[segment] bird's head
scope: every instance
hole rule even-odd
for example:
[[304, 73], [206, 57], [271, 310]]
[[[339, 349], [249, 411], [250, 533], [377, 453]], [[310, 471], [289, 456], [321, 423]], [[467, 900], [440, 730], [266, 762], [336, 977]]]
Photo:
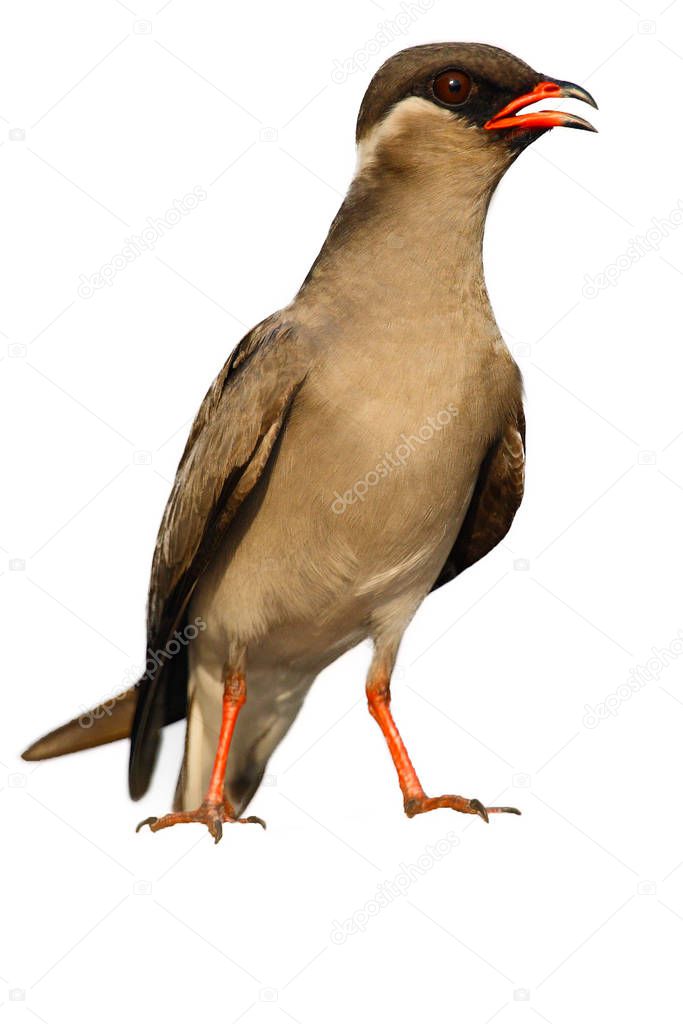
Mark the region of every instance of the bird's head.
[[539, 73], [508, 52], [493, 46], [469, 43], [419, 45], [402, 51], [388, 59], [371, 80], [360, 109], [356, 128], [360, 167], [373, 167], [395, 172], [410, 169], [427, 174], [431, 165], [441, 169], [464, 164], [484, 183], [490, 175], [492, 185], [526, 146], [552, 127], [572, 127], [595, 132], [591, 123], [571, 113], [554, 110], [527, 110], [534, 103], [561, 98], [576, 98], [596, 107], [593, 97], [580, 86]]

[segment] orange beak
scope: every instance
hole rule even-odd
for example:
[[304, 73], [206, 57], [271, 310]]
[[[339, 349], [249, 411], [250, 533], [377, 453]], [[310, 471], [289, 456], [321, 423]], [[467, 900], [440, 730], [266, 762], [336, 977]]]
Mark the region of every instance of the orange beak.
[[597, 104], [588, 91], [573, 83], [557, 80], [547, 80], [538, 84], [533, 90], [514, 99], [483, 125], [485, 129], [494, 130], [514, 129], [519, 130], [545, 129], [560, 126], [569, 127], [591, 131], [597, 131], [588, 121], [575, 115], [564, 112], [550, 110], [518, 114], [517, 112], [536, 102], [550, 98], [574, 98], [582, 100], [597, 109]]

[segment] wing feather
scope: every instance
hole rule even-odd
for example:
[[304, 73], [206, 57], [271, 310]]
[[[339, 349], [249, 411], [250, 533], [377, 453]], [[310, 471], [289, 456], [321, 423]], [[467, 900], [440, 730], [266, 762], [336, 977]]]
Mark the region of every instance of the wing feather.
[[[204, 399], [191, 430], [163, 516], [154, 553], [149, 591], [147, 637], [150, 650], [163, 648], [181, 623], [194, 588], [215, 554], [239, 508], [262, 474], [308, 366], [294, 328], [277, 317], [269, 318], [247, 335], [235, 350]], [[139, 693], [131, 737], [129, 786], [134, 799], [145, 793], [155, 764], [160, 729], [164, 722], [168, 686], [184, 687], [186, 670], [171, 659], [145, 674], [138, 684]]]
[[466, 516], [452, 550], [432, 590], [439, 588], [490, 552], [508, 533], [523, 496], [525, 461], [525, 424], [521, 404], [514, 419], [507, 424], [501, 435], [489, 450], [481, 466], [477, 482]]

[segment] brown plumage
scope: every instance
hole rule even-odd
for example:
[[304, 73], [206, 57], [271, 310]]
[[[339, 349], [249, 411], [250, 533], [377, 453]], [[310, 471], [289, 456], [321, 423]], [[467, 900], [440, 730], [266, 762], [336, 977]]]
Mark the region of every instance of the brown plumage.
[[454, 546], [433, 588], [437, 589], [488, 554], [507, 534], [523, 498], [525, 461], [525, 420], [521, 404], [514, 419], [507, 424], [500, 438], [492, 445], [481, 466], [471, 501]]
[[[272, 317], [250, 332], [233, 352], [202, 403], [183, 454], [161, 524], [153, 559], [149, 592], [147, 635], [149, 650], [164, 649], [175, 631], [183, 627], [183, 617], [196, 584], [212, 558], [237, 511], [260, 477], [280, 431], [291, 402], [306, 373], [305, 351], [291, 344], [292, 330]], [[165, 724], [166, 686], [186, 688], [186, 678], [177, 679], [180, 666], [171, 660], [140, 680], [137, 706], [132, 728], [135, 740], [131, 754], [129, 779], [131, 795], [135, 798], [145, 792], [156, 756], [160, 728]]]
[[487, 554], [506, 535], [523, 495], [524, 425], [520, 375], [498, 331], [485, 288], [482, 261], [483, 230], [490, 197], [506, 169], [539, 133], [555, 125], [591, 128], [572, 114], [520, 111], [542, 96], [571, 96], [594, 102], [579, 86], [544, 77], [504, 50], [473, 44], [439, 44], [406, 50], [387, 61], [371, 82], [358, 117], [358, 167], [351, 188], [294, 302], [249, 332], [228, 360], [198, 411], [161, 524], [151, 572], [147, 631], [149, 650], [165, 650], [189, 623], [202, 623], [191, 643], [147, 671], [134, 692], [119, 704], [114, 718], [82, 740], [72, 723], [29, 748], [26, 758], [50, 756], [132, 733], [130, 791], [139, 798], [148, 786], [163, 724], [188, 716], [185, 755], [173, 815], [146, 820], [154, 831], [182, 821], [203, 821], [218, 840], [223, 823], [240, 819], [263, 774], [268, 758], [294, 719], [316, 674], [345, 650], [369, 637], [375, 651], [367, 682], [368, 703], [388, 742], [409, 816], [443, 806], [483, 816], [502, 810], [457, 796], [426, 797], [389, 712], [389, 682], [402, 635], [423, 598]]

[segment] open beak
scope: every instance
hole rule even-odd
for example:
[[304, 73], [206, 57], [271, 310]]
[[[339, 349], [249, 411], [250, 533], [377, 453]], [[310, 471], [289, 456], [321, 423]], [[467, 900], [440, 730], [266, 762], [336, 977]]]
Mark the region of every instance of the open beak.
[[544, 129], [561, 126], [593, 131], [597, 131], [587, 120], [569, 113], [551, 110], [536, 111], [523, 114], [516, 113], [536, 102], [552, 98], [575, 98], [583, 101], [597, 109], [597, 104], [588, 91], [573, 83], [559, 80], [546, 80], [539, 83], [533, 90], [514, 99], [483, 125], [485, 129], [494, 130], [514, 129], [520, 130]]

